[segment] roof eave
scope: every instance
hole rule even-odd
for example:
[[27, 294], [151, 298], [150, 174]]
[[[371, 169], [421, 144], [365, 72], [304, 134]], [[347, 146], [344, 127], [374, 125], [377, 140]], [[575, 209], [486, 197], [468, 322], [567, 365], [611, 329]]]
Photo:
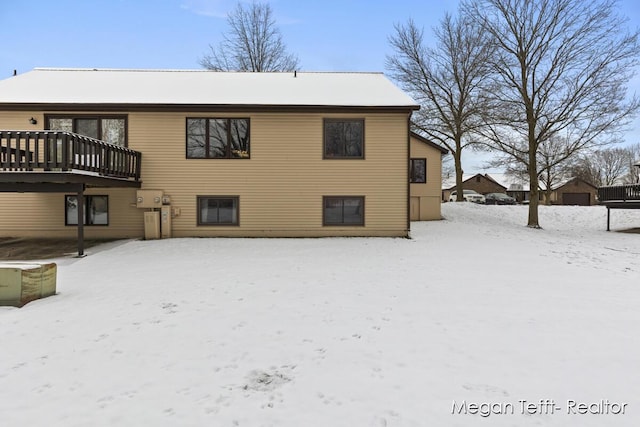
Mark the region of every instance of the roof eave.
[[411, 137], [412, 137], [421, 142], [431, 146], [441, 151], [442, 154], [448, 154], [449, 150], [430, 140], [412, 131], [411, 132]]
[[419, 109], [419, 105], [298, 105], [268, 104], [192, 104], [186, 103], [182, 104], [172, 103], [161, 104], [157, 103], [56, 103], [0, 102], [0, 109], [7, 111], [160, 111], [164, 112], [171, 111], [217, 111], [240, 112], [321, 112], [327, 111], [344, 112], [398, 112], [409, 113]]

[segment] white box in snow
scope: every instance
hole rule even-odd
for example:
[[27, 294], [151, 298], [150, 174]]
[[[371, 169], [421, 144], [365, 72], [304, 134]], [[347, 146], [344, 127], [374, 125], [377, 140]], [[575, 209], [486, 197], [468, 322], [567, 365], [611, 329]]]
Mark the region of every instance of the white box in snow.
[[56, 294], [57, 265], [54, 263], [38, 263], [6, 262], [0, 264], [0, 306], [10, 306], [21, 307], [31, 301]]

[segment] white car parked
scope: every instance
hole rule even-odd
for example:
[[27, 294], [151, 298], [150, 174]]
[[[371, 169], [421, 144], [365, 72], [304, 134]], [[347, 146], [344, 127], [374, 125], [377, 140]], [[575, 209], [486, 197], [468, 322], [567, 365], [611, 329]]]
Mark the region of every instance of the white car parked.
[[[465, 189], [463, 192], [463, 197], [465, 201], [477, 203], [482, 204], [486, 204], [485, 196], [473, 190], [469, 190]], [[452, 191], [449, 198], [449, 202], [453, 202], [457, 200], [457, 191]]]

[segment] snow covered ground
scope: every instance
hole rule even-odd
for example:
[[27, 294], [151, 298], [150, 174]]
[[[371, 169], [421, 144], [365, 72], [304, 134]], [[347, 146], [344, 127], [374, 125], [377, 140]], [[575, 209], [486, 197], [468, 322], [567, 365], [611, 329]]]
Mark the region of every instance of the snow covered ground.
[[[606, 209], [599, 207], [540, 207], [542, 231], [525, 228], [527, 207], [448, 203], [443, 206], [444, 221], [412, 223], [412, 239], [176, 239], [157, 241], [120, 241], [92, 248], [85, 259], [58, 258], [58, 295], [17, 308], [0, 307], [0, 426], [476, 426], [640, 426], [640, 234], [606, 233]], [[640, 227], [640, 211], [613, 211], [612, 228]]]

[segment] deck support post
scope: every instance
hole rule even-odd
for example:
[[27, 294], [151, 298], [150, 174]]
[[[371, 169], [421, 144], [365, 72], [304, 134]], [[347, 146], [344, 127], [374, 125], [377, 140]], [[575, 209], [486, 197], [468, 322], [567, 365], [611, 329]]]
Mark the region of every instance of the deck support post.
[[606, 231], [610, 231], [610, 207], [607, 206], [607, 227]]
[[78, 253], [77, 257], [84, 257], [84, 216], [85, 218], [84, 209], [84, 186], [81, 186], [77, 193], [77, 243]]

